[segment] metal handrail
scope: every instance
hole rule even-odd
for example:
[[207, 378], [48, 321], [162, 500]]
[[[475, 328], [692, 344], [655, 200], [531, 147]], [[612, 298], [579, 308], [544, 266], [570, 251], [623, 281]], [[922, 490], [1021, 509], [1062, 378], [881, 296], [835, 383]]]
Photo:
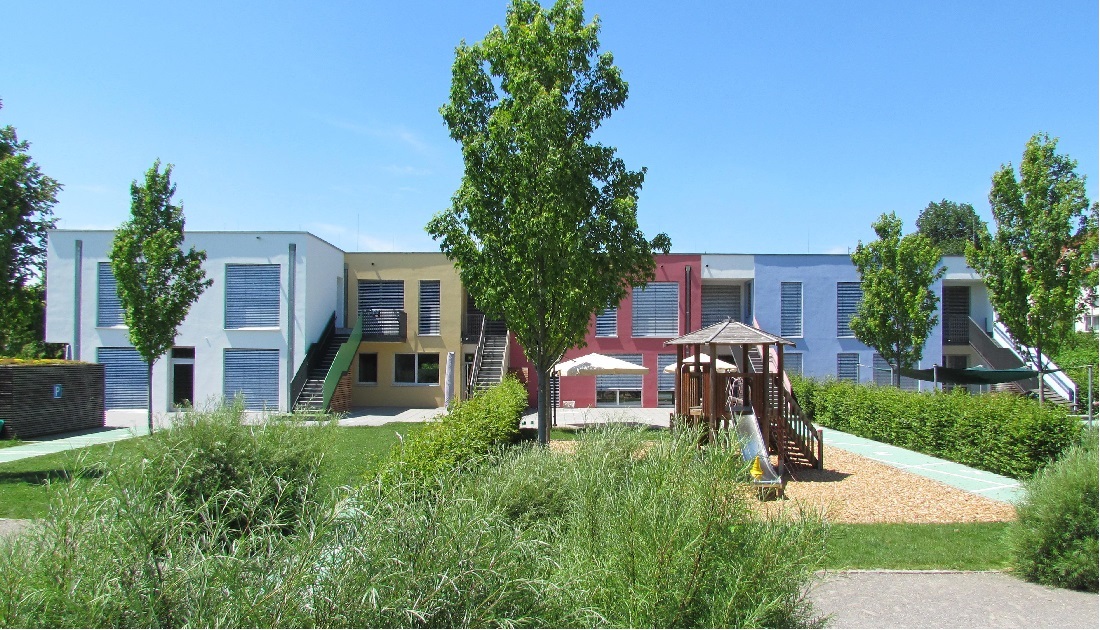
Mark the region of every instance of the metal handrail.
[[473, 361], [473, 367], [470, 382], [470, 391], [467, 392], [467, 397], [471, 396], [474, 388], [478, 380], [481, 368], [481, 362], [485, 340], [485, 314], [480, 315], [481, 320], [480, 332]]
[[357, 319], [348, 340], [341, 345], [332, 364], [329, 368], [324, 381], [322, 391], [323, 398], [322, 405], [322, 410], [329, 410], [331, 399], [340, 380], [345, 373], [349, 371], [353, 359], [362, 339], [363, 331], [363, 320], [361, 313]]

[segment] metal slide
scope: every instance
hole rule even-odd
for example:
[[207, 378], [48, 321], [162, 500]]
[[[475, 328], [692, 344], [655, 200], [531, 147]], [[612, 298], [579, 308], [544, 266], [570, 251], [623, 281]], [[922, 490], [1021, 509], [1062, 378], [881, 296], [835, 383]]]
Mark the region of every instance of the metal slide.
[[782, 474], [773, 467], [755, 416], [753, 413], [736, 414], [736, 429], [738, 438], [741, 444], [741, 449], [743, 460], [749, 462], [756, 460], [753, 466], [754, 485], [765, 487], [777, 487], [782, 489], [783, 485]]

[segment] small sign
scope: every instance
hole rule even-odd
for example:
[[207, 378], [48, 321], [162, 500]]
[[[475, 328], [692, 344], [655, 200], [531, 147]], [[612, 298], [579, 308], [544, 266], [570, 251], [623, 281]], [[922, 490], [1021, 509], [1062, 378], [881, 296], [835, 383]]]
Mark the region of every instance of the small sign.
[[62, 394], [63, 388], [61, 384], [55, 384], [53, 387], [53, 398], [58, 399], [62, 398]]

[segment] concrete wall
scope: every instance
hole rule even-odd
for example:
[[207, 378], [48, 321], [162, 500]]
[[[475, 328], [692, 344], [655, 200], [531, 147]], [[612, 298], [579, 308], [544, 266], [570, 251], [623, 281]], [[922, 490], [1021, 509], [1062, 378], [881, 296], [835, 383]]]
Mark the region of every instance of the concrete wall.
[[[223, 357], [225, 348], [276, 349], [280, 351], [279, 410], [288, 409], [288, 384], [311, 342], [315, 341], [335, 308], [335, 280], [343, 274], [343, 252], [304, 232], [187, 232], [184, 246], [206, 250], [207, 258], [203, 266], [207, 277], [214, 281], [193, 305], [179, 329], [174, 346], [195, 348], [194, 392], [196, 405], [219, 401], [223, 395]], [[114, 231], [51, 230], [47, 248], [47, 309], [46, 338], [47, 342], [74, 344], [74, 358], [94, 362], [97, 347], [132, 347], [126, 326], [97, 327], [97, 263], [107, 262]], [[225, 329], [225, 269], [227, 264], [280, 264], [280, 325], [265, 328]], [[158, 413], [170, 410], [168, 359], [162, 357], [153, 367], [153, 408]], [[293, 349], [288, 347], [290, 339], [290, 245], [295, 244], [294, 320]], [[79, 323], [80, 335], [75, 337], [76, 242], [81, 242]], [[313, 293], [316, 285], [333, 285], [331, 290]]]
[[[349, 253], [344, 256], [349, 269], [349, 287], [347, 311], [348, 323], [354, 323], [357, 315], [358, 280], [399, 280], [404, 282], [404, 309], [407, 314], [407, 336], [404, 342], [382, 341], [363, 341], [358, 353], [376, 353], [378, 357], [378, 383], [364, 384], [359, 374], [358, 356], [352, 367], [352, 404], [356, 406], [401, 406], [427, 408], [444, 406], [447, 352], [455, 352], [455, 367], [454, 380], [456, 391], [460, 392], [462, 384], [462, 349], [461, 338], [465, 307], [465, 293], [454, 265], [441, 253]], [[440, 360], [439, 384], [402, 384], [394, 382], [395, 354], [438, 353]], [[419, 321], [419, 280], [440, 280], [440, 334], [422, 336], [417, 333]]]

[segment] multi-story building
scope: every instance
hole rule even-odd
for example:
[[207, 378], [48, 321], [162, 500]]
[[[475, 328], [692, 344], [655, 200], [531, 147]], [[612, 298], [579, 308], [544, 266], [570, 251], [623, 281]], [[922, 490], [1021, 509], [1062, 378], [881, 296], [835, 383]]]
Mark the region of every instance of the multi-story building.
[[[290, 409], [306, 400], [320, 401], [321, 381], [342, 374], [346, 402], [353, 406], [437, 407], [499, 380], [508, 369], [530, 375], [533, 368], [501, 323], [488, 321], [466, 292], [452, 263], [441, 253], [347, 253], [305, 232], [188, 232], [186, 242], [208, 252], [204, 268], [214, 283], [194, 304], [179, 331], [175, 347], [153, 367], [153, 408], [162, 413], [188, 401], [201, 403], [242, 394], [249, 409]], [[876, 352], [856, 339], [848, 325], [861, 297], [859, 274], [847, 255], [789, 254], [657, 254], [654, 279], [648, 285], [631, 289], [624, 300], [594, 317], [584, 346], [567, 352], [566, 359], [596, 351], [650, 368], [646, 375], [569, 376], [552, 382], [556, 405], [672, 407], [673, 401], [675, 350], [664, 342], [726, 319], [752, 324], [795, 343], [784, 354], [784, 368], [791, 373], [886, 384], [891, 380], [891, 369]], [[145, 407], [147, 369], [129, 342], [107, 256], [113, 232], [57, 230], [50, 233], [47, 255], [47, 342], [68, 344], [70, 357], [106, 364], [107, 408]], [[995, 317], [980, 277], [959, 257], [945, 257], [946, 275], [931, 288], [941, 298], [938, 322], [925, 344], [920, 367], [1012, 367], [1028, 361]], [[931, 383], [902, 379], [903, 388], [930, 388]], [[1051, 393], [1073, 400], [1072, 384]], [[339, 366], [329, 369], [339, 348], [346, 346]], [[527, 378], [532, 404], [536, 398], [535, 378]]]

